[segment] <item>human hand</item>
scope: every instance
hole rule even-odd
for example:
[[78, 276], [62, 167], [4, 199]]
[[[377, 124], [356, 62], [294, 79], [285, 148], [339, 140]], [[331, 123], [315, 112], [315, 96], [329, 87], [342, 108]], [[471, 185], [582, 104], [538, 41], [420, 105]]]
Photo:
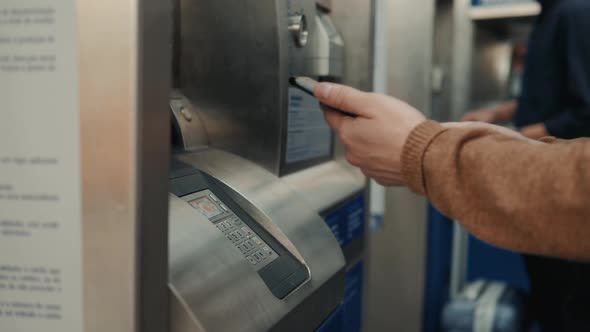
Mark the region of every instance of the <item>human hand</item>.
[[[325, 119], [335, 132], [346, 148], [346, 158], [349, 163], [360, 168], [365, 175], [374, 179], [380, 184], [388, 186], [405, 184], [401, 171], [401, 157], [404, 145], [412, 130], [426, 119], [421, 113], [409, 105], [397, 99], [383, 95], [372, 93], [367, 93], [342, 85], [327, 83], [319, 83], [314, 90], [314, 94], [320, 101], [324, 110]], [[336, 110], [340, 110], [356, 117], [343, 114]]]
[[472, 121], [479, 122], [490, 123], [492, 124], [497, 122], [497, 114], [494, 108], [487, 108], [485, 109], [481, 109], [466, 113], [462, 118], [461, 121]]
[[549, 136], [549, 134], [544, 124], [542, 123], [538, 123], [540, 124], [535, 124], [524, 127], [520, 129], [520, 133], [525, 136], [529, 138], [537, 140], [544, 137]]

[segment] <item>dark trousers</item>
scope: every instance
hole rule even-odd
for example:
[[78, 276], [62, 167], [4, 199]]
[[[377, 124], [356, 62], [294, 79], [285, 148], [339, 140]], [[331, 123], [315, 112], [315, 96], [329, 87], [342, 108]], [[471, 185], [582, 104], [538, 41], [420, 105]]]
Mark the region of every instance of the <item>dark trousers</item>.
[[531, 288], [531, 313], [534, 319], [540, 323], [541, 332], [570, 332], [590, 331], [590, 264], [566, 261], [552, 258], [533, 256], [524, 256]]

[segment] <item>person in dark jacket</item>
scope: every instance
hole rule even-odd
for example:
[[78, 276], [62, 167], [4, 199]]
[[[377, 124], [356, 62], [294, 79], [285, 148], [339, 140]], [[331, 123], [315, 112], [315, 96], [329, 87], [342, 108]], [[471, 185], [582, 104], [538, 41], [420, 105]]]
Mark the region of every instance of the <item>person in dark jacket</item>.
[[[540, 0], [542, 11], [535, 23], [529, 41], [522, 84], [522, 92], [517, 102], [509, 102], [490, 108], [468, 113], [464, 116], [463, 121], [482, 121], [492, 123], [499, 123], [512, 121], [522, 134], [533, 139], [549, 136], [565, 139], [570, 139], [590, 136], [590, 0]], [[555, 259], [526, 255], [525, 260], [531, 288], [533, 314], [540, 323], [542, 331], [590, 331], [590, 265]]]

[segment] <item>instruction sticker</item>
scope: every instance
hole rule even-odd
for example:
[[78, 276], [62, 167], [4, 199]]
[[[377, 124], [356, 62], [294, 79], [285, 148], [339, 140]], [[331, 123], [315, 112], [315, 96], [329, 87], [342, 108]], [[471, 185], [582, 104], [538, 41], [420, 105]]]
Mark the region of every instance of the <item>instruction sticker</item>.
[[80, 173], [78, 67], [75, 0], [1, 0], [0, 5], [0, 106], [2, 117], [0, 121], [0, 331], [15, 332], [82, 331], [83, 327]]
[[293, 163], [317, 158], [330, 156], [331, 152], [332, 142], [331, 130], [325, 121], [322, 110], [320, 108], [317, 99], [294, 87], [289, 87], [289, 106], [286, 163]]

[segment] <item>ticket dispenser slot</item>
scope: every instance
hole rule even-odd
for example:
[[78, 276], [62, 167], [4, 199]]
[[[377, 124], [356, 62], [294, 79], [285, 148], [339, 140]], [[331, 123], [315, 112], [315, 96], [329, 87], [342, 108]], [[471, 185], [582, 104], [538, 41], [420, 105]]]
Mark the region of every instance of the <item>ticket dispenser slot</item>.
[[173, 171], [171, 176], [170, 183], [171, 192], [191, 206], [195, 213], [207, 218], [222, 234], [228, 246], [234, 247], [253, 268], [258, 274], [275, 297], [282, 299], [306, 282], [310, 277], [307, 267], [298, 260], [269, 233], [236, 203], [227, 193], [230, 188], [214, 178], [189, 166], [179, 171]]

